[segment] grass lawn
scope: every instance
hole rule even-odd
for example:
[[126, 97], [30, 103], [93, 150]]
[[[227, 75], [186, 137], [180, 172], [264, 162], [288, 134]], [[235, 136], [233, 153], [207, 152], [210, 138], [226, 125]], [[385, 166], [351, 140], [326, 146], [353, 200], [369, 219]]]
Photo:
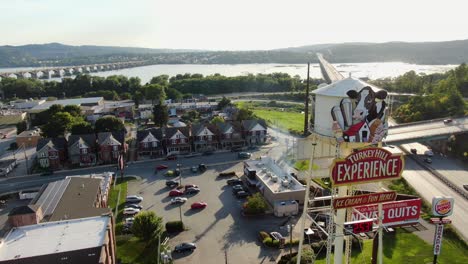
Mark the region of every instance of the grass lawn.
[[282, 129], [299, 131], [297, 132], [302, 133], [304, 126], [304, 114], [299, 113], [295, 112], [280, 111], [276, 110], [261, 109], [257, 109], [253, 108], [252, 110], [256, 116], [263, 119], [272, 125]]
[[[384, 245], [383, 252], [384, 256], [383, 263], [421, 264], [432, 263], [433, 257], [433, 252], [432, 245], [428, 244], [414, 234], [405, 231], [397, 228], [397, 233], [394, 235], [384, 234]], [[444, 237], [442, 244], [441, 253], [438, 258], [438, 263], [445, 264], [457, 264], [468, 263], [468, 248], [460, 242]], [[352, 259], [352, 263], [370, 263], [372, 252], [372, 240], [365, 240], [362, 253], [358, 250], [353, 250]], [[325, 257], [323, 257], [314, 262], [318, 264], [326, 263]]]
[[139, 241], [136, 237], [130, 236], [118, 236], [116, 240], [117, 248], [117, 257], [122, 261], [121, 264], [146, 264], [157, 263], [157, 248], [156, 243], [149, 244], [145, 242]]
[[[115, 212], [115, 208], [117, 204], [118, 201], [119, 204], [118, 213], [116, 217], [116, 223], [120, 222], [122, 220], [123, 216], [122, 212], [125, 205], [125, 200], [127, 195], [127, 191], [128, 181], [135, 179], [131, 177], [125, 177], [122, 182], [120, 177], [117, 176], [117, 180], [115, 188], [112, 185], [111, 191], [109, 197], [109, 207], [112, 208], [112, 211]], [[121, 191], [120, 193], [120, 197], [118, 197], [119, 193], [119, 189]]]

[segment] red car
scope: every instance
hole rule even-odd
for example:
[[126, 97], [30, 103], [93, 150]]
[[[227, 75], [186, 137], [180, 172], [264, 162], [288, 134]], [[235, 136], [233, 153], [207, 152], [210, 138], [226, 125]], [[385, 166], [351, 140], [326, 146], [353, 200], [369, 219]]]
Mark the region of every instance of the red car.
[[184, 192], [179, 190], [172, 190], [171, 192], [170, 190], [169, 196], [180, 196], [184, 194]]
[[171, 156], [167, 156], [166, 159], [167, 160], [177, 160], [177, 156], [175, 155], [169, 155]]
[[207, 203], [203, 202], [196, 202], [191, 205], [191, 209], [202, 209], [206, 207], [207, 205]]
[[166, 165], [161, 165], [163, 164], [156, 166], [156, 170], [163, 170], [168, 169], [168, 166]]

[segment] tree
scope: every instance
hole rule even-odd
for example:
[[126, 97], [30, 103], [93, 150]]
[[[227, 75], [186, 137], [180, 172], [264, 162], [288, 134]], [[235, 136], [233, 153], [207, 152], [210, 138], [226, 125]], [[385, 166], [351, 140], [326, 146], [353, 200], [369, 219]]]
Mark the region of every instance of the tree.
[[169, 80], [169, 76], [167, 75], [160, 75], [152, 78], [149, 83], [152, 84], [156, 84], [160, 85], [164, 87], [167, 87], [169, 83], [168, 80]]
[[72, 116], [77, 117], [81, 116], [81, 107], [77, 105], [66, 105], [63, 109], [64, 112], [67, 112], [71, 114]]
[[240, 121], [254, 119], [256, 118], [252, 110], [251, 110], [244, 108], [240, 108], [237, 114], [237, 121]]
[[245, 213], [250, 214], [261, 214], [265, 212], [268, 208], [266, 201], [264, 199], [260, 193], [256, 193], [252, 196], [248, 197], [247, 201], [244, 205], [244, 209]]
[[95, 131], [96, 133], [105, 132], [120, 131], [125, 129], [125, 127], [122, 121], [115, 117], [112, 116], [108, 117], [104, 117], [97, 120], [95, 124]]
[[123, 100], [128, 100], [132, 98], [132, 95], [128, 92], [124, 92], [126, 93], [122, 93], [120, 96], [120, 99]]
[[177, 101], [181, 99], [183, 95], [178, 90], [171, 88], [167, 88], [166, 91], [166, 97], [169, 99], [173, 99], [171, 100]]
[[147, 242], [153, 241], [162, 234], [163, 230], [162, 218], [157, 216], [153, 211], [143, 211], [136, 215], [133, 223], [132, 230], [133, 234], [141, 240]]
[[215, 116], [210, 122], [211, 124], [215, 124], [215, 125], [220, 123], [224, 123], [225, 122], [224, 118], [223, 118], [219, 116]]
[[26, 130], [27, 128], [27, 123], [26, 121], [22, 121], [16, 124], [17, 131], [17, 134], [19, 134]]
[[164, 87], [158, 84], [152, 84], [145, 86], [145, 98], [151, 100], [153, 105], [155, 104], [155, 100], [158, 104], [161, 104], [164, 100], [166, 96], [164, 89]]
[[198, 111], [193, 110], [189, 110], [183, 114], [181, 119], [184, 121], [194, 122], [200, 118], [200, 115]]
[[231, 106], [232, 105], [231, 100], [223, 96], [223, 97], [219, 102], [217, 106], [218, 111], [219, 110], [223, 110], [222, 109], [228, 106]]
[[72, 115], [71, 115], [67, 112], [59, 112], [52, 115], [47, 124], [45, 124], [42, 128], [42, 133], [44, 137], [48, 137], [53, 138], [61, 136], [64, 136], [65, 132], [69, 130], [74, 121], [74, 119]]
[[168, 120], [168, 111], [167, 106], [160, 103], [156, 105], [155, 105], [153, 109], [153, 114], [154, 122], [157, 126], [161, 127], [167, 124]]
[[83, 121], [81, 122], [73, 123], [71, 126], [70, 130], [71, 134], [75, 135], [86, 134], [90, 134], [94, 133], [94, 129], [92, 128], [91, 124], [85, 121]]

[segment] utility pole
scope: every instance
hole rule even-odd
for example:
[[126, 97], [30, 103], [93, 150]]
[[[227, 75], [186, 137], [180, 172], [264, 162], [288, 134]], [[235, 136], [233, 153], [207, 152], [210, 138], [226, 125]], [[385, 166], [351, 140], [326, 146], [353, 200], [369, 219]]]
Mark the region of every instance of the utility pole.
[[308, 130], [309, 124], [308, 126], [309, 122], [309, 79], [310, 67], [310, 63], [309, 61], [307, 68], [307, 81], [306, 92], [305, 105], [304, 114], [305, 112], [304, 128], [303, 135], [306, 136], [308, 135], [309, 128]]
[[[179, 172], [179, 186], [182, 186], [182, 175], [181, 171], [180, 167], [181, 169], [181, 164], [177, 164], [177, 169]], [[183, 206], [179, 205], [179, 210], [180, 220], [183, 224], [182, 215], [182, 211], [181, 207]]]

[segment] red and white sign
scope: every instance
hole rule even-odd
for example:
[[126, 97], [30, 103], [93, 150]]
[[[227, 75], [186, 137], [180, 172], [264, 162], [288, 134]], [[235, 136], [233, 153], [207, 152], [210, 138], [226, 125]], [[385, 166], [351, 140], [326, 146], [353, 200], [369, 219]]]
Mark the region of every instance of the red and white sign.
[[351, 196], [340, 198], [335, 198], [333, 201], [333, 209], [339, 209], [343, 208], [360, 206], [370, 204], [387, 202], [395, 200], [397, 195], [393, 190], [388, 192], [384, 192], [367, 194], [363, 195]]
[[[416, 199], [391, 202], [382, 204], [383, 218], [383, 222], [384, 226], [392, 226], [418, 222], [419, 220], [421, 208], [421, 199]], [[368, 218], [368, 219], [378, 219], [378, 205], [374, 204], [375, 205], [370, 205], [357, 207], [355, 209], [365, 216], [365, 218], [353, 210], [352, 221], [356, 221]], [[378, 223], [378, 220], [376, 220], [373, 222]]]
[[441, 224], [437, 224], [436, 227], [434, 239], [434, 248], [433, 246], [434, 251], [434, 255], [439, 255], [441, 250], [442, 240], [444, 226]]
[[448, 197], [442, 197], [438, 196], [440, 197], [434, 197], [432, 201], [432, 214], [435, 216], [440, 217], [444, 217], [452, 215], [454, 203], [454, 198]]
[[402, 155], [395, 155], [385, 149], [377, 148], [366, 148], [353, 153], [344, 159], [339, 159], [335, 160], [331, 168], [331, 177], [334, 185], [350, 185], [376, 181], [391, 180], [400, 178], [404, 167], [404, 160]]
[[445, 218], [430, 218], [430, 222], [434, 224], [448, 224], [452, 223], [451, 219]]

